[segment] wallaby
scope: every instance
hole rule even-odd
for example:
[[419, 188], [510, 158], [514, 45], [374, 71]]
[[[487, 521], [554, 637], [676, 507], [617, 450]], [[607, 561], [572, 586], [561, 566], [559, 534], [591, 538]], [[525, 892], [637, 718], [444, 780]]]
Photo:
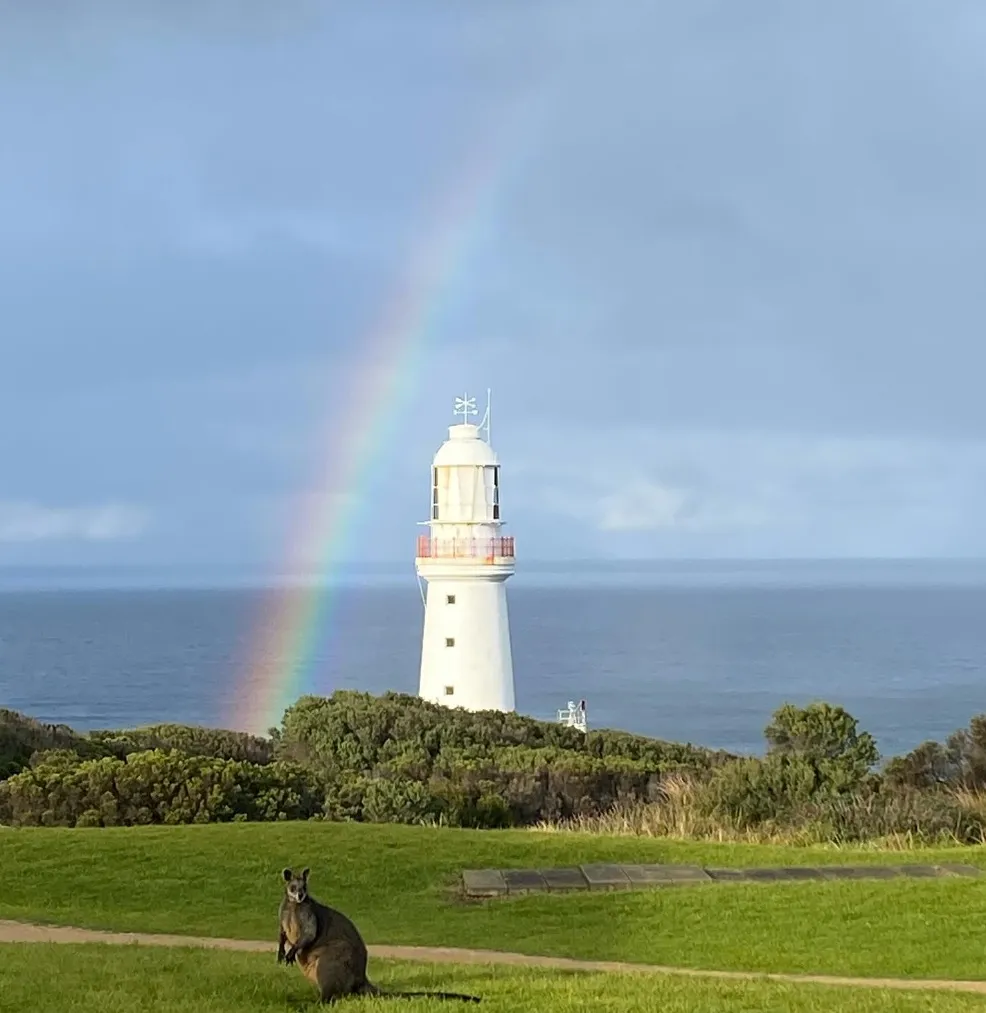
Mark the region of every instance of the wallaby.
[[282, 873], [285, 885], [279, 912], [279, 935], [277, 962], [291, 964], [297, 962], [306, 978], [318, 988], [321, 1002], [333, 1002], [345, 996], [358, 995], [389, 997], [426, 997], [481, 1002], [479, 997], [455, 993], [437, 992], [398, 992], [382, 990], [369, 981], [366, 974], [368, 954], [367, 948], [356, 926], [342, 913], [315, 900], [308, 891], [310, 869], [306, 867], [298, 877], [287, 867]]

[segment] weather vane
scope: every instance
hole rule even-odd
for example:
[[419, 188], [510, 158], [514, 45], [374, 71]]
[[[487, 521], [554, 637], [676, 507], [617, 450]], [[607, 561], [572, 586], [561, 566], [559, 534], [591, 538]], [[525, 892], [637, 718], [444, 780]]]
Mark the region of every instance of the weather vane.
[[455, 397], [454, 408], [454, 414], [463, 416], [463, 423], [468, 422], [468, 416], [478, 414], [475, 398], [471, 398], [467, 396]]

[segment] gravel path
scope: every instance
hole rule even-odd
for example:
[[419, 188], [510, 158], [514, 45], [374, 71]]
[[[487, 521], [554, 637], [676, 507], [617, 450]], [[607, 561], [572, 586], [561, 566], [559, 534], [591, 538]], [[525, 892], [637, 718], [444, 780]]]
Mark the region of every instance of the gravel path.
[[[878, 978], [707, 970], [621, 962], [579, 960], [556, 957], [538, 956], [490, 950], [379, 945], [369, 947], [370, 955], [375, 958], [437, 963], [499, 965], [617, 973], [645, 973], [731, 980], [769, 980], [781, 982], [892, 989], [965, 992], [986, 994], [986, 981]], [[207, 948], [238, 951], [275, 953], [275, 942], [161, 934], [109, 932], [64, 926], [49, 926], [0, 920], [0, 943], [92, 943]]]

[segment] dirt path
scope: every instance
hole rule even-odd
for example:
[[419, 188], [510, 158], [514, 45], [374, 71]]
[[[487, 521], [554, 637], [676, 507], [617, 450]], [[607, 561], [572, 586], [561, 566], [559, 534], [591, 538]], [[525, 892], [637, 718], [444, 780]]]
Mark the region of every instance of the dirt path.
[[[644, 973], [733, 980], [769, 980], [781, 982], [908, 990], [965, 992], [986, 994], [986, 981], [961, 981], [925, 979], [867, 978], [819, 975], [708, 970], [622, 962], [578, 960], [558, 957], [538, 956], [491, 950], [380, 945], [369, 947], [370, 955], [375, 958], [437, 963], [498, 965], [616, 973]], [[277, 946], [273, 942], [163, 934], [109, 932], [64, 926], [49, 926], [0, 920], [0, 943], [91, 943], [206, 948], [251, 952], [274, 952]]]

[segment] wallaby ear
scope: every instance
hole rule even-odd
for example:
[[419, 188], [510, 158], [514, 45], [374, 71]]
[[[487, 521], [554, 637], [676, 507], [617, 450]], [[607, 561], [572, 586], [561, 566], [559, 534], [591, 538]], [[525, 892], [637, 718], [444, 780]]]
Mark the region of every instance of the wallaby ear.
[[285, 882], [291, 881], [292, 876], [292, 871], [288, 868], [284, 868], [282, 871], [282, 875]]
[[307, 867], [302, 870], [302, 880], [307, 883], [308, 878], [310, 873], [310, 868]]

